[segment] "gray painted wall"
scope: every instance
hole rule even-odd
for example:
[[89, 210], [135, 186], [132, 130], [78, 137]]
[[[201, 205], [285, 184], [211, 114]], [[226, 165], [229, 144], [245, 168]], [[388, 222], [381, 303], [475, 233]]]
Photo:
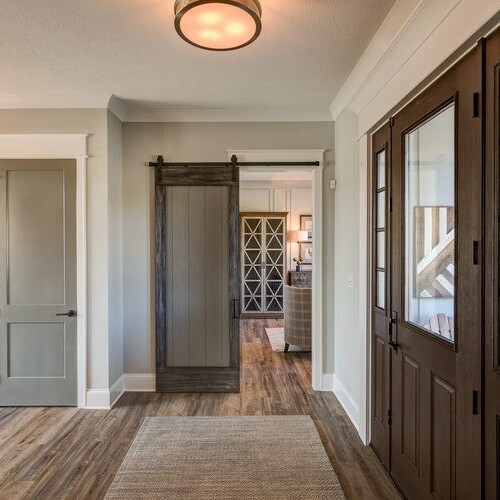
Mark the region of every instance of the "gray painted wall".
[[[356, 113], [346, 110], [337, 118], [335, 134], [336, 154], [336, 178], [338, 183], [335, 198], [335, 241], [340, 243], [335, 247], [334, 260], [335, 269], [334, 302], [335, 306], [334, 325], [335, 337], [334, 356], [335, 376], [342, 384], [357, 405], [361, 402], [362, 367], [358, 351], [362, 341], [359, 337], [360, 322], [359, 297], [360, 267], [359, 251], [360, 219], [359, 199], [360, 195], [359, 151], [357, 142], [358, 120]], [[354, 407], [352, 412], [359, 412], [359, 407]], [[354, 415], [355, 420], [359, 422], [359, 415]]]
[[329, 181], [334, 178], [334, 124], [330, 122], [281, 123], [123, 123], [123, 218], [124, 340], [124, 372], [129, 373], [153, 373], [155, 368], [154, 351], [154, 268], [153, 264], [154, 238], [152, 221], [154, 196], [152, 171], [145, 165], [159, 154], [163, 154], [168, 161], [226, 161], [226, 149], [327, 149], [325, 158], [323, 196], [324, 280], [324, 372], [333, 373], [333, 254], [334, 193], [329, 189]]

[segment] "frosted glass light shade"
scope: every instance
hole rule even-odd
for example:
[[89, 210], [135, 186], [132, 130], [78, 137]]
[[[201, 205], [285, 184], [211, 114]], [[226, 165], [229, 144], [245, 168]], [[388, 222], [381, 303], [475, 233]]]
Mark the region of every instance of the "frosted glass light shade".
[[289, 231], [288, 234], [288, 241], [293, 242], [308, 242], [308, 231], [303, 231], [298, 230], [294, 231]]
[[258, 0], [175, 0], [175, 27], [178, 33], [184, 40], [193, 45], [207, 50], [224, 51], [237, 49], [250, 44], [259, 36], [261, 29], [261, 8]]

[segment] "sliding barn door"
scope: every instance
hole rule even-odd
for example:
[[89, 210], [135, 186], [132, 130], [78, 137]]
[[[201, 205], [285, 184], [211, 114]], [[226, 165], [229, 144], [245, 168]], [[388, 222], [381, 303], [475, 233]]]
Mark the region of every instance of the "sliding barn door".
[[236, 168], [196, 168], [171, 169], [158, 169], [156, 176], [156, 314], [157, 340], [157, 391], [162, 392], [239, 392], [239, 328], [238, 215], [238, 172]]
[[480, 413], [482, 321], [482, 154], [482, 120], [479, 103], [481, 88], [481, 51], [477, 49], [470, 52], [455, 66], [394, 117], [392, 132], [392, 292], [391, 315], [396, 321], [393, 328], [392, 381], [391, 473], [408, 498], [467, 499], [481, 498], [481, 417]]
[[491, 222], [485, 225], [487, 238], [486, 281], [485, 303], [486, 307], [485, 370], [485, 496], [488, 499], [500, 499], [500, 305], [499, 301], [500, 273], [499, 261], [500, 257], [500, 92], [500, 31], [496, 31], [486, 42], [486, 156], [486, 220]]

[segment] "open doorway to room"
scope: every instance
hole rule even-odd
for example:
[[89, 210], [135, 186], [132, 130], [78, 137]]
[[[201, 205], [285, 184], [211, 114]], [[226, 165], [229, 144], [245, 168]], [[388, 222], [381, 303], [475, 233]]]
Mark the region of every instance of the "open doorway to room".
[[313, 220], [314, 208], [312, 171], [304, 169], [285, 167], [279, 169], [246, 167], [240, 169], [240, 254], [241, 276], [241, 336], [243, 357], [250, 356], [255, 352], [264, 352], [263, 360], [267, 367], [282, 366], [299, 377], [310, 387], [311, 381], [311, 354], [313, 347], [313, 284], [314, 246]]

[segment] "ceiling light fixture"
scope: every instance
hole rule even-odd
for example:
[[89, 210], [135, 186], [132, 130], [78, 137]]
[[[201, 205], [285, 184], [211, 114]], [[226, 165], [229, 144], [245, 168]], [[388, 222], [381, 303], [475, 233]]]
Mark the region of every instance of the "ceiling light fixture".
[[175, 28], [179, 35], [187, 42], [199, 48], [216, 51], [225, 51], [238, 49], [250, 44], [259, 36], [262, 27], [261, 20], [262, 10], [258, 0], [176, 0], [174, 8], [175, 12]]

